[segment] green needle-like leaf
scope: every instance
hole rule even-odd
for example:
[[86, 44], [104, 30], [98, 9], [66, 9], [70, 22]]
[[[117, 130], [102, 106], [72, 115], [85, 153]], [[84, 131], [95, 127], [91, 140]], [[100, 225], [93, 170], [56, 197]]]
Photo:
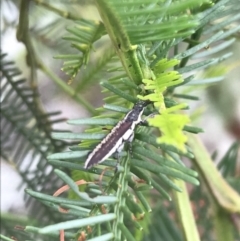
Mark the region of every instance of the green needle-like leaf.
[[183, 233], [185, 237], [186, 240], [199, 241], [200, 241], [199, 233], [198, 232], [195, 221], [192, 208], [191, 205], [186, 186], [181, 180], [174, 180], [175, 183], [180, 187], [182, 191], [181, 193], [177, 192], [174, 192], [175, 200], [178, 213], [178, 217], [183, 228]]
[[39, 233], [47, 233], [60, 230], [64, 230], [68, 229], [84, 227], [84, 226], [97, 224], [102, 223], [113, 220], [116, 218], [116, 215], [112, 213], [108, 213], [110, 214], [101, 215], [93, 217], [90, 217], [82, 219], [78, 219], [64, 222], [53, 225], [48, 226], [39, 230]]

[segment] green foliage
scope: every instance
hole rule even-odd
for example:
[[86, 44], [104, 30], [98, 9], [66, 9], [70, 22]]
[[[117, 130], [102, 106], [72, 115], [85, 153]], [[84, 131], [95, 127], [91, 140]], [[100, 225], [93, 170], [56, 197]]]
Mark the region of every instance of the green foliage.
[[[32, 168], [33, 161], [36, 161], [35, 165], [39, 165], [40, 168], [50, 167], [46, 159], [49, 154], [63, 149], [65, 145], [65, 142], [54, 140], [51, 136], [52, 124], [64, 120], [59, 118], [51, 119], [51, 118], [59, 114], [60, 112], [47, 113], [43, 112], [37, 100], [38, 96], [38, 93], [27, 86], [26, 81], [21, 75], [21, 72], [15, 67], [13, 63], [4, 59], [5, 55], [3, 54], [0, 56], [1, 60], [1, 70], [2, 74], [1, 85], [2, 89], [1, 118], [1, 126], [2, 130], [1, 139], [1, 156], [15, 168], [22, 177], [25, 184], [34, 189], [39, 184], [34, 181], [34, 177], [32, 177], [30, 168]], [[53, 174], [53, 169], [51, 168], [50, 175], [46, 176], [42, 187], [51, 180], [55, 180], [56, 176], [51, 174]], [[26, 161], [27, 155], [30, 155], [32, 162], [22, 170], [21, 165]], [[18, 162], [14, 164], [13, 160], [18, 160]]]
[[89, 61], [89, 55], [93, 48], [93, 43], [97, 41], [104, 33], [105, 35], [105, 30], [102, 22], [98, 21], [91, 21], [82, 19], [82, 20], [77, 21], [75, 26], [71, 28], [67, 28], [67, 30], [71, 35], [63, 37], [66, 41], [71, 41], [71, 46], [75, 49], [81, 53], [82, 54], [63, 55], [59, 55], [54, 58], [56, 58], [65, 60], [62, 70], [67, 74], [71, 76], [71, 78], [75, 78], [80, 68], [87, 65]]
[[182, 131], [185, 125], [191, 121], [186, 115], [177, 114], [173, 114], [174, 111], [179, 110], [185, 107], [185, 105], [177, 105], [166, 109], [164, 101], [164, 93], [168, 87], [173, 86], [179, 84], [183, 82], [182, 78], [177, 71], [172, 71], [166, 72], [167, 68], [177, 65], [179, 62], [176, 60], [167, 61], [166, 59], [162, 59], [155, 67], [155, 71], [156, 79], [153, 80], [143, 79], [144, 86], [145, 90], [150, 91], [150, 94], [143, 96], [138, 96], [144, 100], [150, 100], [159, 111], [162, 114], [157, 114], [152, 118], [148, 120], [149, 124], [154, 127], [158, 127], [162, 134], [163, 135], [156, 140], [160, 143], [163, 143], [175, 146], [184, 152], [186, 151], [184, 145], [187, 141], [187, 137], [183, 133]]
[[188, 116], [181, 114], [177, 114], [171, 113], [175, 111], [181, 109], [186, 106], [184, 104], [182, 105], [178, 105], [167, 109], [167, 110], [162, 110], [161, 115], [157, 115], [153, 118], [149, 120], [149, 124], [152, 126], [159, 127], [162, 133], [161, 137], [157, 139], [160, 143], [163, 143], [175, 146], [184, 152], [186, 151], [184, 145], [187, 141], [187, 137], [182, 133], [184, 126], [190, 122], [190, 120]]
[[[57, 113], [47, 114], [43, 112], [36, 91], [19, 85], [24, 81], [14, 78], [20, 74], [9, 62], [1, 62], [1, 68], [4, 78], [2, 86], [3, 92], [3, 102], [1, 113], [5, 119], [3, 123], [2, 155], [5, 160], [22, 161], [32, 151], [32, 160], [39, 155], [35, 178], [28, 178], [28, 168], [20, 172], [24, 181], [27, 185], [26, 194], [36, 199], [40, 205], [40, 210], [47, 209], [45, 220], [39, 214], [39, 223], [26, 225], [24, 233], [41, 235], [39, 239], [59, 240], [59, 230], [65, 230], [64, 236], [68, 240], [168, 240], [181, 241], [187, 238], [189, 233], [195, 232], [191, 241], [200, 240], [200, 235], [191, 229], [190, 223], [195, 225], [195, 220], [184, 221], [184, 206], [179, 213], [173, 212], [175, 206], [169, 202], [175, 192], [183, 192], [188, 195], [178, 184], [179, 180], [198, 185], [198, 173], [184, 164], [183, 159], [187, 158], [194, 162], [196, 153], [189, 146], [186, 133], [199, 133], [202, 129], [187, 125], [191, 119], [183, 112], [188, 106], [179, 99], [197, 100], [198, 96], [182, 94], [180, 86], [185, 86], [214, 83], [222, 79], [223, 75], [206, 76], [199, 80], [199, 70], [208, 70], [231, 56], [231, 52], [220, 56], [211, 56], [220, 50], [225, 49], [234, 42], [232, 35], [239, 31], [239, 26], [229, 29], [224, 28], [239, 18], [239, 7], [234, 0], [223, 0], [214, 2], [189, 0], [177, 1], [159, 1], [141, 0], [131, 1], [97, 0], [95, 4], [102, 20], [89, 20], [75, 16], [73, 10], [67, 13], [47, 3], [35, 1], [49, 10], [76, 21], [74, 26], [67, 29], [70, 35], [64, 37], [64, 41], [71, 42], [72, 49], [56, 57], [65, 61], [62, 70], [75, 79], [76, 85], [67, 86], [61, 81], [31, 52], [36, 65], [30, 65], [32, 69], [37, 66], [57, 83], [68, 94], [74, 97], [92, 87], [94, 82], [98, 82], [102, 89], [104, 105], [93, 112], [92, 106], [79, 97], [75, 99], [95, 115], [90, 118], [69, 120], [67, 124], [79, 126], [88, 126], [83, 133], [61, 132], [53, 130], [51, 116]], [[139, 98], [152, 101], [145, 110], [143, 115], [147, 117], [148, 125], [138, 126], [136, 130], [132, 155], [126, 150], [120, 153], [120, 162], [116, 170], [117, 161], [112, 157], [89, 169], [85, 169], [83, 164], [88, 154], [110, 131], [124, 116]], [[230, 178], [236, 166], [236, 154], [239, 144], [234, 144], [221, 162], [220, 166], [226, 178]], [[199, 214], [207, 213], [208, 197], [202, 187], [195, 187], [190, 194]], [[208, 240], [213, 231], [212, 224], [207, 225], [199, 218], [196, 223], [204, 229], [201, 240]], [[61, 197], [51, 195], [60, 186], [56, 179], [70, 187], [69, 195]], [[108, 36], [112, 46], [104, 47], [104, 52], [98, 52], [103, 42], [103, 36]], [[58, 168], [46, 175], [43, 170], [50, 164]], [[70, 140], [69, 150], [62, 151], [66, 144], [65, 140]], [[46, 183], [51, 183], [51, 191], [43, 189]], [[174, 204], [180, 203], [179, 195], [174, 195]], [[44, 174], [40, 185], [38, 176], [40, 172]], [[11, 157], [7, 151], [13, 151], [13, 146], [16, 151]], [[29, 52], [29, 41], [23, 40]], [[16, 133], [16, 139], [10, 139], [12, 133]], [[191, 208], [190, 203], [185, 202], [186, 208]], [[234, 160], [233, 164], [229, 165], [228, 159]], [[236, 187], [236, 180], [229, 180]], [[194, 59], [194, 63], [187, 64], [190, 59]], [[59, 211], [63, 209], [68, 210], [64, 214]], [[21, 9], [23, 15], [25, 1]], [[81, 186], [77, 185], [76, 181], [81, 181]], [[234, 13], [238, 16], [231, 18]], [[205, 49], [211, 45], [210, 50]], [[203, 199], [204, 205], [200, 206]], [[157, 112], [155, 116], [150, 115]], [[183, 230], [177, 227], [182, 226]]]
[[[37, 190], [44, 192], [50, 192], [58, 187], [56, 176], [53, 172], [53, 168], [47, 163], [47, 156], [52, 153], [62, 150], [66, 146], [65, 142], [53, 139], [51, 136], [52, 127], [53, 123], [65, 121], [57, 117], [60, 112], [45, 113], [42, 109], [38, 101], [38, 94], [36, 90], [32, 90], [27, 84], [20, 71], [15, 66], [13, 62], [5, 60], [6, 55], [1, 53], [1, 64], [0, 69], [2, 74], [1, 79], [1, 92], [2, 96], [1, 111], [1, 156], [3, 160], [12, 166], [17, 173], [21, 176], [22, 182], [19, 189], [23, 191], [22, 186]], [[41, 210], [37, 216], [42, 221], [34, 223], [40, 225], [50, 221], [48, 220], [59, 220], [60, 216], [55, 211], [31, 198], [30, 196], [26, 196], [25, 198], [31, 212], [36, 208]], [[9, 215], [1, 215], [4, 222], [3, 226], [7, 230], [12, 230], [16, 224], [12, 224], [12, 220], [17, 221], [19, 225], [29, 223], [25, 220], [22, 224], [22, 219], [13, 218], [11, 217], [9, 221]], [[36, 165], [41, 173], [38, 178], [42, 178], [40, 189], [39, 188], [39, 180], [36, 180], [35, 174], [36, 170]], [[49, 182], [53, 184], [50, 189], [47, 187]], [[48, 169], [48, 173], [43, 172]], [[22, 236], [26, 237], [26, 234]]]

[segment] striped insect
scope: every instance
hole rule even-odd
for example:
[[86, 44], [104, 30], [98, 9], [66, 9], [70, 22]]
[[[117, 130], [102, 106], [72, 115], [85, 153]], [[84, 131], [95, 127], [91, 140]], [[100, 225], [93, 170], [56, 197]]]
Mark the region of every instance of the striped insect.
[[119, 159], [119, 154], [122, 150], [124, 146], [125, 142], [132, 143], [134, 136], [134, 131], [137, 125], [142, 122], [141, 116], [142, 116], [144, 109], [149, 103], [148, 101], [138, 101], [122, 120], [117, 123], [117, 124], [111, 131], [95, 148], [92, 152], [90, 152], [85, 162], [84, 167], [87, 169], [96, 164], [101, 163], [111, 156], [116, 153]]

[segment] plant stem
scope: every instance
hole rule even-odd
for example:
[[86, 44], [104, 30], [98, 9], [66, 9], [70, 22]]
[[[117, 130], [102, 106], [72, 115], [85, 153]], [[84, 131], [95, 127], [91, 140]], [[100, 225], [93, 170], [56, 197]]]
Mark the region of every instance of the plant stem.
[[53, 72], [42, 63], [39, 63], [39, 65], [40, 69], [54, 81], [62, 90], [70, 96], [76, 101], [86, 108], [92, 115], [96, 114], [97, 112], [92, 105], [75, 93], [75, 90], [68, 85]]

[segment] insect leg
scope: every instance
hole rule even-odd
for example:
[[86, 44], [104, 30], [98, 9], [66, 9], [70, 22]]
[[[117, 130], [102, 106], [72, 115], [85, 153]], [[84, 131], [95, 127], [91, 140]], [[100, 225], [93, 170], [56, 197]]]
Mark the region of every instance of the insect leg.
[[124, 146], [124, 142], [122, 139], [122, 142], [118, 148], [117, 149], [115, 153], [114, 154], [114, 158], [118, 159], [117, 160], [117, 162], [115, 168], [115, 174], [118, 170], [118, 166], [120, 162], [120, 152], [123, 150]]
[[145, 117], [139, 124], [139, 125], [148, 126], [148, 124], [147, 119], [152, 118], [154, 118], [155, 115], [160, 114], [157, 112], [155, 112]]
[[116, 151], [115, 155], [114, 155], [117, 160], [117, 163], [116, 164], [114, 173], [116, 174], [118, 171], [118, 166], [120, 162], [120, 155], [119, 157], [120, 152], [118, 151]]
[[125, 141], [128, 143], [128, 150], [132, 158], [133, 154], [132, 148], [132, 144], [134, 137], [134, 132], [133, 132], [128, 139], [128, 140]]

